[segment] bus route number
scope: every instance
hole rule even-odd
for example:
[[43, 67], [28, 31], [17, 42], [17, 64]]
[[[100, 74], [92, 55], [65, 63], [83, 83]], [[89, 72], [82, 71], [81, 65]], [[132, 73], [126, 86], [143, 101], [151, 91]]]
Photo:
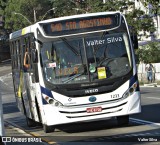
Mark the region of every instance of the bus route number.
[[114, 99], [118, 99], [119, 98], [119, 94], [114, 94], [110, 96], [112, 97], [110, 98]]

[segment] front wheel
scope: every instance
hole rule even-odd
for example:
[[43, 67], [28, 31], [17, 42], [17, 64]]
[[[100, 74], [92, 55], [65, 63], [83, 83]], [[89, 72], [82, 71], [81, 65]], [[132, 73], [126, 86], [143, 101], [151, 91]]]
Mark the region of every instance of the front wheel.
[[27, 117], [26, 118], [27, 126], [29, 127], [33, 127], [37, 126], [37, 122], [32, 119], [31, 119]]
[[130, 124], [129, 123], [129, 115], [125, 115], [127, 116], [117, 116], [117, 122], [119, 126], [126, 125]]
[[50, 126], [43, 124], [43, 129], [45, 133], [47, 133], [54, 132], [55, 128], [55, 126]]

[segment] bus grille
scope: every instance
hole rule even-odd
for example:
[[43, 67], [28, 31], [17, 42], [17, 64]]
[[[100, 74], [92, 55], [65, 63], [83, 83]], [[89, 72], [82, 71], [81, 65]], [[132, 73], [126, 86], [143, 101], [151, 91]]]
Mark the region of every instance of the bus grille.
[[[67, 118], [74, 118], [87, 117], [101, 115], [107, 114], [114, 113], [121, 111], [123, 108], [121, 107], [127, 104], [127, 102], [123, 103], [122, 104], [110, 107], [104, 107], [102, 108], [102, 112], [97, 112], [90, 114], [92, 113], [87, 113], [86, 110], [86, 108], [83, 108], [83, 110], [75, 111], [72, 109], [71, 109], [68, 111], [59, 111], [59, 112], [64, 114], [64, 116], [65, 114]], [[114, 110], [111, 110], [112, 109]]]

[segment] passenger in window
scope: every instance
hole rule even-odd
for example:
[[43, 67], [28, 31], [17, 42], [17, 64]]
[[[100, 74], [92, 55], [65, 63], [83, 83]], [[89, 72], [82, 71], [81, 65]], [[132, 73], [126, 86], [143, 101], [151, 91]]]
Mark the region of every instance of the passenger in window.
[[26, 51], [24, 55], [24, 70], [27, 71], [30, 67], [30, 57], [28, 48], [26, 48]]

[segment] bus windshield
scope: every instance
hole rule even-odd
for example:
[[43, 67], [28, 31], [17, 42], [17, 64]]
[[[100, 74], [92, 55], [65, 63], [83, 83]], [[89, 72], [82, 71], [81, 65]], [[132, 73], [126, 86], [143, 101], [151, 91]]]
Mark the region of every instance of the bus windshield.
[[71, 37], [62, 37], [58, 39], [51, 41], [47, 42], [43, 42], [41, 50], [41, 57], [44, 77], [47, 81], [53, 84], [71, 84], [89, 82], [94, 82], [102, 80], [106, 80], [115, 78], [123, 76], [130, 72], [132, 68], [131, 56], [130, 47], [128, 39], [128, 34], [125, 32], [116, 33], [100, 32], [95, 33]]

